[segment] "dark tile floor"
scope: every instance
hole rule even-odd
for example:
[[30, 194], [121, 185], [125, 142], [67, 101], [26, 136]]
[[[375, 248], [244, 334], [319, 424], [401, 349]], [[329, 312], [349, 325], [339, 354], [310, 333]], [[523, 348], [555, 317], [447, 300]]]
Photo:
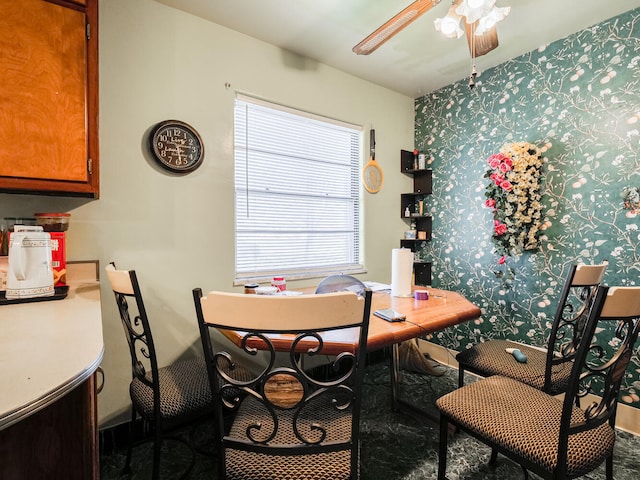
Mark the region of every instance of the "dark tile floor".
[[[385, 362], [369, 366], [365, 381], [361, 436], [361, 480], [413, 480], [436, 479], [437, 473], [438, 428], [416, 421], [413, 417], [392, 411], [390, 404], [389, 372]], [[495, 469], [487, 466], [491, 450], [464, 434], [457, 434], [449, 443], [447, 476], [449, 480], [514, 480], [524, 478], [520, 467], [501, 456]], [[101, 480], [149, 479], [151, 470], [151, 443], [134, 448], [132, 475], [121, 475], [126, 453], [124, 446], [113, 448], [104, 447], [101, 458]], [[455, 388], [457, 384], [457, 370], [448, 369], [444, 376], [436, 377], [408, 374], [403, 375], [403, 394], [408, 395], [426, 405], [432, 405], [437, 397]], [[614, 466], [614, 480], [637, 480], [640, 469], [640, 438], [620, 431], [616, 443]], [[163, 452], [162, 478], [175, 478], [190, 462], [190, 452], [178, 442], [169, 442]], [[198, 480], [203, 479], [218, 480], [215, 454], [196, 453], [196, 461], [189, 478]], [[195, 443], [205, 449], [209, 448], [209, 430], [212, 424], [204, 423], [181, 433], [195, 438]], [[605, 480], [604, 465], [582, 479], [589, 480]], [[103, 440], [107, 440], [110, 432], [102, 432]], [[532, 474], [530, 478], [538, 478]]]

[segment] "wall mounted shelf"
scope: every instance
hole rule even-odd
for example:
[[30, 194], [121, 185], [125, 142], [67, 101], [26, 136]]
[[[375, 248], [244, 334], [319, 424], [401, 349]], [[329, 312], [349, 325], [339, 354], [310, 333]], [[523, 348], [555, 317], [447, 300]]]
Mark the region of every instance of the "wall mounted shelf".
[[[426, 197], [432, 193], [432, 169], [416, 169], [416, 160], [413, 151], [401, 150], [400, 161], [400, 168], [401, 172], [413, 178], [413, 191], [409, 193], [401, 193], [400, 214], [403, 219], [410, 223], [415, 223], [416, 239], [401, 239], [400, 244], [401, 248], [408, 248], [414, 253], [419, 250], [422, 242], [430, 241], [432, 236], [432, 217], [425, 215], [426, 210], [424, 204]], [[414, 260], [413, 266], [415, 281], [415, 285], [424, 286], [431, 284], [431, 263], [418, 260]]]

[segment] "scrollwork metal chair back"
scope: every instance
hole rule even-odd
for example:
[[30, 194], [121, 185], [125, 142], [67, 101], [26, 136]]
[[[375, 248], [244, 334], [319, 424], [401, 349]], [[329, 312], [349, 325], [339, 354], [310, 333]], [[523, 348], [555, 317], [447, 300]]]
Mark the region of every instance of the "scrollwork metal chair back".
[[546, 479], [569, 479], [581, 477], [605, 463], [607, 480], [613, 480], [613, 453], [616, 435], [615, 421], [621, 386], [632, 357], [640, 329], [640, 287], [615, 287], [599, 286], [582, 331], [583, 338], [573, 358], [571, 374], [564, 399], [560, 399], [513, 379], [500, 376], [488, 377], [456, 390], [440, 398], [436, 402], [441, 413], [439, 480], [445, 479], [448, 428], [450, 423], [492, 447], [491, 464], [496, 462], [497, 454], [501, 453], [520, 464], [527, 479], [529, 470]]
[[[194, 299], [214, 400], [218, 405], [219, 425], [223, 426], [224, 412], [233, 411], [233, 422], [227, 430], [221, 427], [218, 433], [221, 450], [221, 478], [246, 479], [255, 478], [255, 471], [271, 472], [269, 478], [313, 478], [356, 479], [359, 474], [359, 422], [363, 371], [365, 360], [371, 293], [367, 289], [363, 297], [347, 292], [291, 297], [274, 297], [211, 292], [204, 298], [200, 289], [194, 289]], [[234, 368], [242, 362], [243, 356], [254, 357], [262, 354], [263, 366], [251, 380], [239, 380], [233, 376]], [[213, 332], [235, 332], [237, 348], [221, 350], [215, 346]], [[302, 368], [313, 363], [319, 364], [330, 362], [332, 375], [326, 376], [327, 368]], [[336, 347], [336, 339], [342, 339], [340, 345]]]
[[[474, 346], [457, 354], [456, 358], [459, 364], [459, 386], [464, 385], [464, 371], [470, 371], [480, 376], [501, 375], [516, 379], [549, 393], [558, 394], [566, 391], [574, 357], [583, 335], [583, 329], [591, 307], [596, 290], [602, 279], [607, 266], [605, 262], [599, 265], [571, 264], [562, 288], [545, 350], [508, 340], [494, 339]], [[506, 348], [519, 348], [528, 358], [527, 363], [518, 363], [513, 357], [505, 354]]]
[[[127, 341], [130, 353], [132, 365], [132, 378], [136, 378], [151, 387], [157, 371], [157, 361], [154, 343], [145, 308], [142, 299], [135, 271], [128, 272], [115, 270], [115, 266], [112, 262], [113, 270], [107, 270], [112, 276], [111, 280], [116, 302]], [[127, 297], [134, 302], [136, 309], [132, 319]], [[148, 371], [151, 375], [147, 376]]]
[[[106, 268], [107, 277], [113, 291], [127, 341], [131, 359], [132, 375], [129, 391], [132, 405], [127, 456], [124, 471], [129, 473], [134, 439], [134, 425], [138, 415], [151, 432], [154, 445], [153, 456], [152, 478], [157, 479], [160, 474], [160, 457], [162, 441], [169, 438], [191, 446], [187, 442], [165, 435], [174, 427], [184, 425], [211, 412], [211, 393], [203, 358], [196, 358], [178, 361], [166, 366], [159, 367], [150, 324], [135, 270], [117, 270], [114, 263], [110, 263]], [[185, 478], [189, 473], [195, 461], [195, 455], [192, 448], [191, 464], [185, 467], [180, 478]]]
[[[572, 422], [569, 427], [569, 434], [582, 431], [607, 422], [614, 426], [618, 399], [624, 375], [634, 353], [634, 348], [640, 329], [640, 287], [609, 287], [603, 286], [598, 289], [599, 298], [595, 301], [592, 316], [596, 319], [589, 323], [584, 332], [585, 339], [594, 339], [579, 346], [585, 353], [579, 352], [579, 358], [584, 358], [581, 365], [576, 366], [580, 373], [572, 376], [573, 380], [567, 393], [568, 397], [573, 396], [583, 399], [589, 395], [596, 395], [585, 408], [584, 422]], [[596, 328], [613, 334], [612, 339], [606, 343], [595, 339]], [[606, 337], [608, 333], [603, 333], [601, 337]]]
[[564, 363], [573, 361], [583, 337], [584, 328], [590, 312], [590, 308], [594, 300], [597, 288], [602, 280], [607, 264], [607, 262], [599, 265], [572, 265], [561, 295], [561, 303], [556, 312], [548, 343], [547, 354], [544, 391], [557, 392], [563, 389], [553, 386], [553, 370]]

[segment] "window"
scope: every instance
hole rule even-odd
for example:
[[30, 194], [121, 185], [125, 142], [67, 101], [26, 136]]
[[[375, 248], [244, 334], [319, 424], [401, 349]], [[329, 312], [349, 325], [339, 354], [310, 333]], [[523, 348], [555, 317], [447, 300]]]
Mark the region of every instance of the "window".
[[235, 256], [236, 284], [248, 280], [263, 280], [277, 274], [283, 274], [290, 278], [310, 277], [342, 272], [347, 273], [363, 271], [360, 255], [360, 165], [363, 128], [243, 96], [238, 96], [235, 105], [235, 175], [236, 251]]

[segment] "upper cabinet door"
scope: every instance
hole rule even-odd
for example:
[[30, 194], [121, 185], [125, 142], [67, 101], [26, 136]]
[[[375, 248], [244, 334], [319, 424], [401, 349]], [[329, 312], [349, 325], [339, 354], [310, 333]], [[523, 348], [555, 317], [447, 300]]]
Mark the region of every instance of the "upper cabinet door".
[[98, 110], [98, 45], [97, 0], [19, 0], [0, 0], [0, 192], [13, 192], [87, 196], [97, 198], [99, 194], [98, 130], [97, 126]]

